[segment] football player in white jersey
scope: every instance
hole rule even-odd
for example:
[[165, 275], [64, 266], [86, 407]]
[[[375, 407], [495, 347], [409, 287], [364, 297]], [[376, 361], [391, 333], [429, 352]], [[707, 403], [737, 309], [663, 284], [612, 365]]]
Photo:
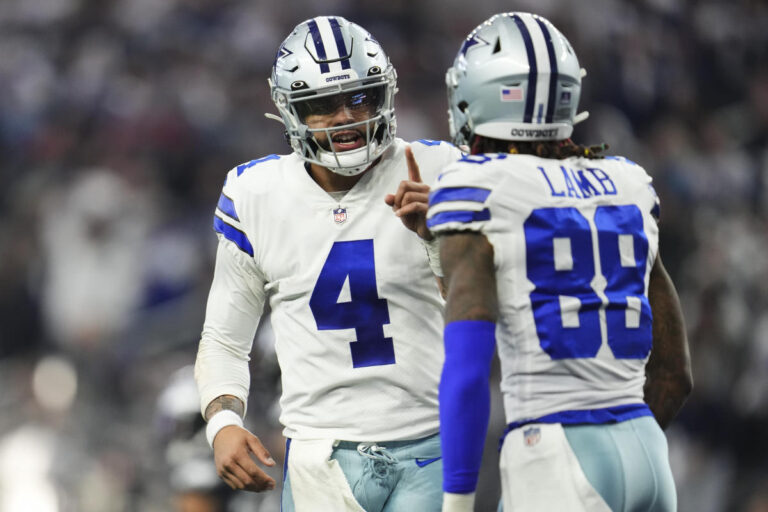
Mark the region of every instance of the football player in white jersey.
[[440, 511], [442, 498], [437, 387], [443, 359], [442, 332], [444, 303], [439, 289], [437, 251], [425, 223], [429, 188], [421, 179], [432, 182], [440, 170], [460, 156], [460, 150], [445, 142], [421, 140], [409, 145], [395, 137], [394, 99], [397, 75], [379, 43], [366, 30], [340, 17], [323, 16], [300, 23], [279, 47], [270, 80], [271, 93], [294, 153], [286, 155], [270, 155], [239, 166], [229, 171], [213, 222], [220, 239], [213, 282], [196, 363], [196, 376], [218, 473], [232, 488], [260, 491], [274, 488], [275, 483], [258, 464], [275, 464], [256, 436], [241, 427], [249, 390], [248, 356], [264, 305], [269, 300], [278, 361], [282, 372], [281, 421], [287, 441], [282, 510], [401, 510]]
[[443, 171], [429, 197], [428, 227], [441, 238], [441, 256], [448, 292], [444, 338], [446, 357], [440, 385], [441, 438], [444, 447], [444, 511], [472, 511], [489, 410], [488, 369], [497, 346], [501, 365], [501, 386], [508, 429], [502, 443], [500, 460], [503, 512], [558, 510], [579, 511], [626, 510], [673, 511], [677, 506], [663, 429], [679, 410], [692, 386], [686, 334], [677, 294], [658, 254], [658, 200], [645, 169], [621, 157], [600, 157], [596, 149], [578, 146], [569, 139], [574, 123], [586, 116], [576, 114], [582, 74], [572, 46], [547, 19], [522, 12], [495, 15], [468, 35], [447, 75], [451, 134], [457, 144], [469, 144], [472, 152]]

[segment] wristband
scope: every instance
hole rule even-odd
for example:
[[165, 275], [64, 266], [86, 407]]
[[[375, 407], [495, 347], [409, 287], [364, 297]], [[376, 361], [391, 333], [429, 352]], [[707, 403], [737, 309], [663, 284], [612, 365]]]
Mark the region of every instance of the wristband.
[[445, 492], [443, 495], [443, 499], [442, 512], [471, 512], [474, 510], [475, 494], [474, 492], [466, 494], [462, 494]]
[[431, 241], [421, 240], [426, 250], [428, 257], [430, 267], [434, 275], [438, 277], [444, 277], [440, 260], [440, 242], [438, 237], [434, 237]]
[[213, 448], [213, 443], [216, 436], [222, 428], [233, 425], [243, 427], [243, 420], [237, 413], [231, 410], [222, 410], [213, 415], [208, 422], [206, 428], [206, 437], [209, 445]]

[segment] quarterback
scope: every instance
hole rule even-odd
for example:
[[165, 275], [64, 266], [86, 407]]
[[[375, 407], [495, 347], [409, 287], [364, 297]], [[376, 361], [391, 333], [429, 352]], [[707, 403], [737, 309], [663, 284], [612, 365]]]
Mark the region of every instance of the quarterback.
[[270, 80], [271, 93], [293, 152], [287, 155], [268, 155], [230, 170], [215, 212], [214, 228], [220, 238], [215, 270], [196, 362], [196, 376], [218, 473], [232, 488], [259, 491], [273, 489], [276, 483], [259, 466], [275, 464], [256, 436], [242, 427], [249, 390], [248, 356], [265, 303], [271, 307], [277, 357], [282, 372], [281, 421], [287, 441], [282, 510], [401, 510], [440, 511], [442, 499], [437, 389], [443, 360], [442, 338], [443, 312], [438, 254], [426, 225], [429, 185], [443, 167], [459, 158], [460, 151], [446, 142], [422, 140], [409, 145], [395, 137], [394, 99], [397, 74], [380, 45], [366, 30], [340, 17], [317, 17], [299, 24], [279, 47]]
[[583, 74], [570, 43], [547, 19], [526, 13], [504, 13], [493, 17], [469, 34], [447, 74], [451, 134], [457, 144], [469, 144], [472, 152], [443, 171], [430, 195], [427, 225], [441, 238], [441, 258], [448, 289], [445, 333], [445, 365], [440, 384], [440, 410], [444, 463], [444, 511], [471, 511], [489, 413], [488, 375], [492, 356], [497, 349], [501, 365], [501, 388], [508, 427], [500, 450], [503, 512], [553, 510], [584, 511], [675, 511], [676, 498], [663, 429], [672, 420], [692, 387], [687, 341], [677, 293], [658, 256], [659, 204], [648, 173], [640, 166], [622, 157], [601, 157], [598, 150], [577, 145], [570, 140], [573, 124], [586, 117], [576, 114]]

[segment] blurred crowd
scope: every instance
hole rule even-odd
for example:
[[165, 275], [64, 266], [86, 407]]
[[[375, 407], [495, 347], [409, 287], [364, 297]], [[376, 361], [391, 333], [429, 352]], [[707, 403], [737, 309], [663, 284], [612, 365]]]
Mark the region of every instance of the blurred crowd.
[[[216, 241], [210, 222], [226, 171], [237, 164], [271, 153], [289, 152], [279, 125], [262, 114], [273, 111], [266, 80], [279, 43], [298, 22], [318, 14], [340, 14], [370, 30], [385, 48], [399, 73], [398, 134], [407, 140], [448, 138], [443, 75], [467, 32], [495, 12], [511, 9], [542, 13], [567, 35], [587, 71], [581, 105], [592, 114], [573, 134], [578, 143], [608, 142], [611, 154], [622, 154], [649, 169], [662, 202], [661, 253], [681, 295], [692, 349], [695, 391], [668, 434], [681, 511], [768, 511], [768, 5], [757, 0], [616, 0], [554, 1], [445, 0], [366, 2], [343, 0], [242, 1], [228, 0], [0, 0], [0, 411], [0, 512], [277, 511], [278, 495], [233, 495], [217, 483], [190, 373], [202, 324]], [[268, 322], [263, 322], [252, 355], [252, 394], [247, 423], [280, 459], [283, 442], [277, 420], [280, 381]], [[478, 507], [490, 510], [498, 500], [493, 449], [488, 449]], [[500, 432], [503, 422], [497, 410], [491, 432]]]

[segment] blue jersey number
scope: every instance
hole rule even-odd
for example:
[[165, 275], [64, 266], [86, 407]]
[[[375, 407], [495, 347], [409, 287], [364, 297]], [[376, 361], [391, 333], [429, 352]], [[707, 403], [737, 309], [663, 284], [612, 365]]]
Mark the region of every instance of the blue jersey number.
[[603, 302], [593, 288], [593, 278], [605, 278], [605, 295], [608, 301], [605, 307], [607, 342], [615, 358], [645, 358], [651, 349], [652, 336], [650, 307], [645, 291], [645, 276], [649, 247], [640, 210], [634, 205], [597, 207], [594, 219], [597, 233], [599, 272], [596, 266], [591, 228], [586, 218], [574, 207], [535, 209], [524, 224], [528, 279], [536, 286], [530, 296], [537, 332], [542, 349], [554, 359], [595, 357], [602, 343], [600, 312]]
[[[375, 271], [373, 239], [364, 240], [335, 242], [332, 247], [316, 283], [309, 304], [319, 330], [355, 329], [357, 341], [349, 343], [354, 368], [391, 364], [395, 363], [393, 340], [384, 336], [383, 325], [390, 323], [387, 301], [378, 296]], [[347, 278], [351, 297], [349, 302], [337, 302]]]

